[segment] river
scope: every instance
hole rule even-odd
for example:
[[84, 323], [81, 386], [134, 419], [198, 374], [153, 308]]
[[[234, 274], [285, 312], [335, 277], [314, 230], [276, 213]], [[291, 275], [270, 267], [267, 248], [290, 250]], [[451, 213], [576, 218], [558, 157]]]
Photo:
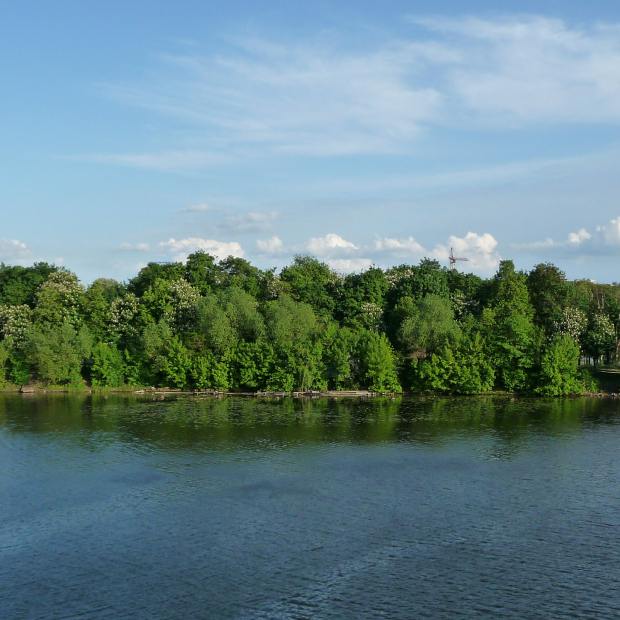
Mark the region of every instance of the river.
[[122, 396], [0, 396], [0, 616], [3, 620], [50, 618], [498, 618], [620, 618], [620, 401], [588, 399], [542, 400], [492, 397], [319, 400]]

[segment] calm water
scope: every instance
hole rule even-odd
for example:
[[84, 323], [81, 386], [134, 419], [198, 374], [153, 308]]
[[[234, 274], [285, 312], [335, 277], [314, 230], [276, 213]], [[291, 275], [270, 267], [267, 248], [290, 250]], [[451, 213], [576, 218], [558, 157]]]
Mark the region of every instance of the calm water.
[[424, 399], [353, 401], [268, 401], [238, 398], [214, 400], [188, 398], [164, 401], [119, 397], [4, 397], [0, 399], [0, 618], [419, 618], [423, 617], [620, 618], [620, 402], [596, 400]]

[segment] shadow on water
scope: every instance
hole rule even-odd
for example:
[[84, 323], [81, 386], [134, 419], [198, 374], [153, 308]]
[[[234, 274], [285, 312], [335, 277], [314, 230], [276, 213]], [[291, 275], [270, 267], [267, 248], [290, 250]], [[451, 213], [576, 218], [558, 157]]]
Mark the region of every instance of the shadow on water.
[[352, 443], [409, 442], [432, 446], [459, 439], [487, 437], [493, 438], [500, 457], [515, 454], [535, 435], [555, 437], [570, 436], [591, 425], [616, 425], [620, 420], [620, 407], [616, 401], [584, 398], [570, 399], [541, 399], [498, 396], [439, 398], [417, 397], [358, 399], [315, 399], [226, 397], [222, 398], [175, 396], [160, 397], [131, 395], [81, 395], [49, 394], [30, 397], [15, 395], [0, 395], [0, 431], [11, 433], [42, 435], [53, 434], [95, 449], [106, 444], [106, 440], [145, 444], [157, 449], [197, 449], [220, 450], [241, 445], [264, 449], [319, 443]]

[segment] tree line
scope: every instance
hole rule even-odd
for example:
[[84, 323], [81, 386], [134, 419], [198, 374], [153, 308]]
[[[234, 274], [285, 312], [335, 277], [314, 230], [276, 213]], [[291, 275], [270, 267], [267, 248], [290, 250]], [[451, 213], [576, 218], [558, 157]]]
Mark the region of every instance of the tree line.
[[443, 267], [437, 261], [424, 259], [417, 265], [402, 265], [384, 270], [377, 267], [343, 277], [312, 256], [299, 256], [279, 272], [260, 269], [243, 259], [232, 257], [219, 261], [205, 252], [191, 254], [185, 263], [150, 263], [126, 283], [100, 278], [85, 288], [71, 271], [42, 262], [26, 267], [0, 264], [0, 384], [17, 386], [37, 382], [47, 385], [103, 387], [151, 386], [198, 390], [247, 391], [370, 390], [380, 392], [428, 392], [469, 394], [500, 390], [551, 395], [575, 394], [594, 389], [588, 366], [616, 361], [620, 320], [620, 286], [597, 284], [587, 280], [569, 281], [558, 267], [545, 262], [526, 272], [516, 270], [512, 261], [502, 261], [495, 276], [487, 279]]

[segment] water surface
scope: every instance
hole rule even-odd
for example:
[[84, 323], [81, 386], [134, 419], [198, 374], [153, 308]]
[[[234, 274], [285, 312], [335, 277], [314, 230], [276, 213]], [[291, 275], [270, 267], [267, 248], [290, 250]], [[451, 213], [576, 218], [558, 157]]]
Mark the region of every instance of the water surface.
[[620, 616], [620, 403], [612, 400], [517, 400], [505, 398], [326, 400], [280, 400], [183, 398], [166, 400], [130, 397], [0, 396], [0, 618], [505, 618], [616, 618]]

